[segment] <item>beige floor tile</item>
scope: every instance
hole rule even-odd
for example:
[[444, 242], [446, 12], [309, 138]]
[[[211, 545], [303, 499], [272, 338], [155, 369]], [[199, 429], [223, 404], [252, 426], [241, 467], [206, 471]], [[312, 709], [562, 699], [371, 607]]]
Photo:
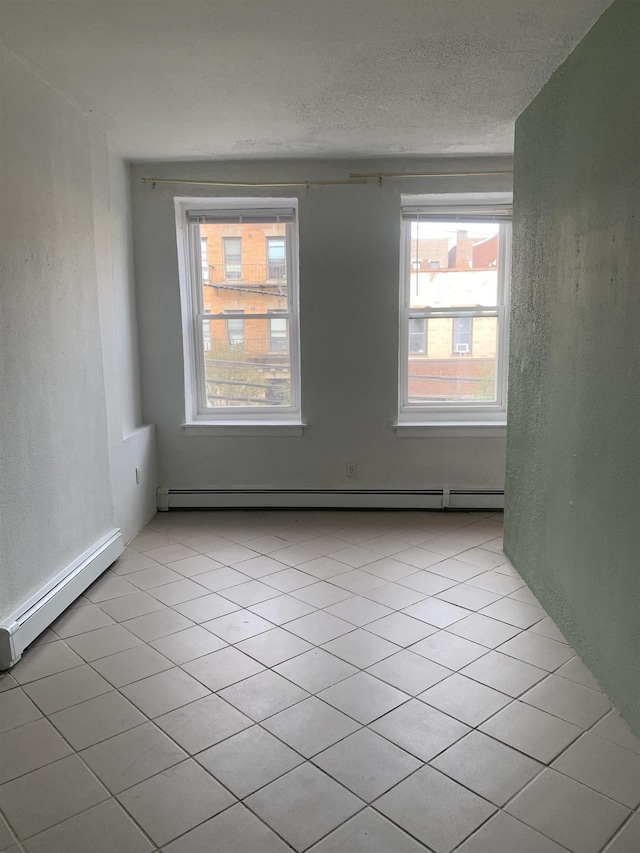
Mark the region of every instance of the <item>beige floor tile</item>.
[[201, 585], [207, 587], [210, 591], [214, 592], [247, 582], [248, 576], [227, 566], [226, 566], [197, 575], [197, 582]]
[[150, 594], [166, 605], [173, 606], [196, 599], [202, 596], [206, 596], [210, 594], [208, 588], [200, 585], [189, 579], [184, 579], [156, 587], [150, 590]]
[[362, 570], [369, 574], [374, 575], [388, 582], [397, 581], [410, 575], [415, 574], [415, 567], [390, 557], [384, 557], [362, 567]]
[[452, 671], [421, 656], [409, 650], [403, 650], [367, 668], [368, 672], [408, 694], [415, 696], [450, 675]]
[[240, 609], [238, 605], [224, 598], [216, 593], [207, 592], [207, 594], [198, 597], [192, 600], [174, 605], [175, 610], [194, 622], [199, 623], [203, 623], [228, 614]]
[[216, 691], [263, 671], [264, 667], [255, 660], [234, 648], [229, 647], [184, 664], [182, 668], [210, 689]]
[[8, 671], [0, 672], [0, 693], [10, 690], [16, 687], [17, 683]]
[[418, 569], [425, 569], [430, 567], [443, 561], [443, 555], [431, 551], [427, 548], [414, 547], [406, 547], [406, 540], [403, 540], [405, 544], [404, 548], [393, 552], [394, 559]]
[[122, 622], [160, 610], [165, 610], [164, 605], [156, 599], [144, 592], [137, 591], [129, 595], [100, 603], [99, 608], [106, 613], [117, 622]]
[[252, 725], [252, 721], [234, 707], [217, 696], [211, 695], [157, 718], [154, 722], [185, 750], [190, 754], [198, 753]]
[[146, 555], [157, 562], [165, 565], [169, 563], [190, 557], [196, 556], [197, 552], [185, 546], [178, 544], [171, 544], [159, 548], [145, 551]]
[[145, 721], [145, 717], [135, 706], [119, 693], [113, 691], [58, 712], [50, 716], [50, 720], [75, 749], [79, 750], [92, 745], [133, 727]]
[[546, 637], [527, 632], [523, 632], [498, 648], [500, 653], [506, 654], [551, 672], [555, 670], [574, 656], [572, 649], [565, 644]]
[[448, 632], [480, 644], [490, 648], [495, 648], [518, 634], [521, 629], [515, 627], [483, 615], [479, 613], [472, 613], [471, 615], [447, 627]]
[[311, 605], [305, 603], [287, 594], [275, 598], [252, 606], [248, 609], [255, 614], [260, 616], [277, 625], [282, 625], [308, 614], [314, 612], [315, 608]]
[[558, 771], [632, 809], [640, 806], [640, 755], [621, 748], [592, 734], [587, 733], [577, 741], [552, 764], [553, 768]]
[[111, 572], [107, 571], [84, 592], [84, 596], [91, 602], [95, 604], [104, 601], [113, 599], [136, 592], [136, 587], [126, 579]]
[[458, 670], [487, 653], [486, 647], [480, 645], [442, 630], [411, 646], [412, 651], [452, 670]]
[[303, 602], [318, 608], [324, 608], [352, 597], [353, 593], [349, 590], [336, 585], [336, 580], [342, 576], [339, 575], [331, 579], [331, 582], [319, 581], [313, 584], [292, 592], [293, 597]]
[[522, 701], [561, 718], [585, 729], [592, 725], [611, 709], [610, 701], [601, 693], [593, 691], [588, 688], [555, 675], [551, 675], [522, 696]]
[[418, 700], [413, 699], [371, 724], [370, 728], [405, 750], [423, 761], [428, 761], [468, 733], [469, 727]]
[[557, 844], [504, 812], [500, 812], [494, 816], [457, 849], [455, 853], [508, 853], [564, 853], [567, 848], [562, 848]]
[[616, 835], [611, 844], [606, 847], [604, 853], [636, 853], [640, 848], [640, 813], [636, 813], [623, 827], [621, 831]]
[[67, 756], [72, 751], [48, 720], [41, 719], [10, 730], [0, 735], [0, 784], [9, 781]]
[[102, 853], [147, 853], [154, 848], [118, 804], [111, 799], [65, 821], [26, 842], [25, 848], [28, 853]]
[[93, 662], [93, 667], [111, 683], [114, 687], [119, 688], [172, 667], [172, 663], [156, 651], [145, 644], [141, 644], [132, 648]]
[[482, 614], [505, 622], [519, 628], [524, 629], [528, 628], [540, 621], [546, 615], [542, 609], [520, 602], [515, 601], [507, 598], [503, 598], [487, 607], [482, 609]]
[[431, 765], [492, 803], [502, 806], [545, 768], [542, 764], [479, 732], [473, 731], [452, 746], [432, 761]]
[[427, 595], [396, 583], [389, 583], [364, 593], [364, 597], [376, 601], [394, 609], [400, 609], [409, 606], [425, 599]]
[[512, 701], [510, 697], [464, 676], [459, 674], [454, 674], [447, 678], [442, 680], [419, 695], [419, 699], [461, 721], [470, 726], [476, 727]]
[[366, 802], [371, 802], [419, 768], [422, 762], [394, 745], [387, 740], [368, 729], [361, 729], [313, 758], [315, 764]]
[[423, 594], [425, 596], [432, 596], [445, 590], [455, 588], [456, 582], [431, 572], [423, 570], [406, 576], [396, 581], [399, 585]]
[[326, 702], [354, 719], [361, 724], [366, 725], [411, 698], [409, 695], [374, 677], [368, 673], [360, 672], [320, 692], [317, 697]]
[[172, 767], [142, 782], [119, 795], [119, 801], [157, 845], [163, 845], [183, 834], [234, 803], [234, 797], [192, 759]]
[[21, 689], [13, 689], [0, 694], [0, 732], [9, 731], [25, 724], [36, 720], [42, 717], [41, 713], [35, 705]]
[[120, 692], [149, 717], [153, 718], [204, 697], [209, 694], [209, 690], [200, 682], [178, 667], [174, 667], [123, 687]]
[[266, 670], [224, 689], [219, 692], [220, 696], [254, 721], [261, 721], [308, 697], [309, 693], [273, 671]]
[[192, 626], [193, 622], [174, 610], [166, 607], [164, 609], [131, 619], [124, 623], [128, 630], [145, 642], [149, 642], [185, 629]]
[[321, 649], [313, 648], [307, 652], [276, 666], [274, 670], [310, 693], [316, 693], [328, 687], [357, 672], [357, 669], [350, 664]]
[[376, 812], [371, 809], [366, 809], [348, 821], [310, 849], [309, 853], [378, 853], [425, 853], [425, 848], [420, 844]]
[[304, 759], [297, 753], [259, 726], [253, 726], [200, 753], [196, 758], [210, 773], [241, 799], [268, 784], [302, 763]]
[[439, 599], [475, 612], [498, 600], [500, 596], [482, 589], [477, 588], [465, 583], [460, 583], [442, 592], [438, 593], [436, 597]]
[[213, 571], [222, 567], [222, 563], [212, 559], [202, 554], [197, 554], [196, 556], [184, 558], [167, 564], [168, 568], [177, 573], [185, 577], [190, 578]]
[[359, 668], [365, 668], [399, 651], [400, 647], [363, 629], [358, 629], [323, 644], [324, 649]]
[[18, 684], [24, 684], [37, 679], [70, 669], [83, 663], [82, 659], [63, 641], [57, 641], [26, 649], [21, 660], [11, 669], [11, 674]]
[[114, 624], [110, 626], [69, 638], [66, 642], [71, 648], [87, 662], [92, 662], [99, 659], [133, 647], [140, 644], [141, 640], [122, 625]]
[[549, 763], [582, 733], [579, 728], [542, 711], [520, 702], [513, 702], [481, 726], [480, 730], [526, 754], [544, 763]]
[[24, 690], [44, 714], [50, 714], [91, 698], [108, 692], [112, 689], [111, 685], [89, 666], [84, 665], [26, 684]]
[[263, 722], [263, 727], [306, 757], [309, 758], [357, 730], [360, 726], [350, 718], [316, 698], [312, 697], [298, 703]]
[[556, 672], [556, 674], [601, 693], [601, 689], [596, 680], [580, 660], [577, 655], [560, 667]]
[[515, 698], [519, 696], [532, 686], [547, 676], [546, 671], [497, 652], [492, 651], [462, 669], [461, 674]]
[[116, 794], [182, 761], [188, 757], [186, 753], [152, 723], [147, 722], [84, 750], [81, 754], [82, 758], [111, 792]]
[[272, 667], [287, 660], [303, 653], [313, 648], [311, 644], [297, 636], [281, 628], [277, 627], [236, 644], [238, 649], [268, 667]]
[[266, 576], [262, 578], [263, 582], [283, 593], [291, 592], [316, 583], [317, 579], [315, 577], [295, 568], [287, 568], [274, 574]]
[[308, 615], [292, 621], [287, 624], [287, 630], [316, 645], [322, 644], [354, 630], [354, 625], [323, 611], [317, 611]]
[[430, 598], [404, 609], [404, 612], [408, 615], [423, 621], [438, 628], [444, 628], [472, 614], [469, 610], [457, 606], [435, 598]]
[[225, 853], [284, 853], [290, 853], [291, 848], [280, 839], [242, 804], [237, 804], [187, 833], [163, 849], [164, 853], [200, 853], [219, 850]]
[[439, 853], [448, 853], [491, 815], [495, 807], [428, 766], [415, 773], [377, 801], [376, 808], [412, 835]]
[[111, 617], [96, 605], [90, 604], [88, 606], [75, 609], [70, 609], [66, 611], [53, 623], [51, 627], [58, 637], [63, 639], [83, 633], [112, 625], [114, 621]]
[[14, 845], [16, 840], [14, 835], [9, 828], [1, 814], [0, 816], [0, 851], [5, 851], [8, 849], [13, 853], [19, 853], [18, 848]]
[[599, 853], [603, 846], [628, 816], [629, 810], [571, 779], [548, 768], [518, 795], [506, 808], [509, 813], [575, 853]]
[[228, 643], [237, 643], [266, 631], [273, 629], [274, 625], [268, 621], [245, 609], [237, 609], [225, 615], [204, 623], [204, 627]]
[[308, 764], [295, 769], [249, 797], [245, 804], [260, 817], [298, 851], [303, 851], [364, 806], [362, 801], [317, 769]]
[[603, 738], [624, 748], [640, 754], [640, 739], [636, 738], [617, 711], [614, 709], [604, 717], [591, 729], [591, 733]]
[[158, 564], [158, 566], [131, 574], [127, 576], [127, 580], [141, 590], [151, 590], [159, 586], [182, 580], [183, 576], [168, 568], [167, 566]]
[[403, 613], [392, 612], [388, 615], [366, 624], [366, 630], [390, 641], [403, 648], [437, 632], [437, 628]]
[[176, 664], [182, 664], [226, 647], [226, 642], [199, 625], [194, 626], [154, 641], [150, 645], [159, 652]]
[[108, 798], [108, 792], [76, 756], [72, 755], [15, 779], [0, 786], [0, 806], [19, 838], [25, 839], [91, 807]]

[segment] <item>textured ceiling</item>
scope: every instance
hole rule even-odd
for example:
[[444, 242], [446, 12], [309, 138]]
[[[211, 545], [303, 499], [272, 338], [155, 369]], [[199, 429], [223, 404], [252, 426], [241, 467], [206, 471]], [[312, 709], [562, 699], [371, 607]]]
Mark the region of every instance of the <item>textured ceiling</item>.
[[308, 157], [511, 153], [515, 119], [612, 0], [0, 0], [3, 40], [107, 127], [114, 150], [132, 159]]

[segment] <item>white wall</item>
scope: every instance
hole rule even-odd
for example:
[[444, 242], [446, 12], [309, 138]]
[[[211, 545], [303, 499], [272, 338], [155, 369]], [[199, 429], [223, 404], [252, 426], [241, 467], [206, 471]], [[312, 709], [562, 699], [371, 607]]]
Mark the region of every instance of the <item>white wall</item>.
[[[111, 203], [95, 176], [101, 159], [106, 164], [104, 141], [75, 106], [14, 55], [2, 47], [1, 92], [0, 303], [0, 622], [118, 523], [122, 525], [126, 491], [119, 479], [121, 470], [114, 460], [112, 426], [116, 422], [114, 390], [122, 382], [110, 379], [115, 363], [110, 353], [120, 315], [111, 266], [111, 228], [123, 205]], [[153, 492], [152, 444], [146, 436], [132, 458], [148, 458], [145, 475]], [[141, 492], [135, 502], [137, 519], [146, 518]], [[120, 277], [122, 291], [131, 287], [131, 278]], [[123, 327], [124, 341], [130, 333]]]
[[[141, 426], [137, 329], [131, 234], [129, 167], [121, 160], [108, 152], [104, 134], [93, 126], [90, 130], [97, 276], [102, 341], [110, 469], [115, 519], [122, 531], [124, 542], [129, 541], [154, 513], [156, 501], [155, 429], [150, 425]], [[136, 467], [141, 481], [136, 483]]]
[[640, 457], [638, 449], [640, 349], [638, 331], [640, 320], [640, 56], [638, 49], [640, 6], [636, 0], [616, 0], [516, 122], [513, 318], [505, 547], [513, 562], [632, 727], [640, 736], [640, 528], [637, 521], [640, 498]]
[[[503, 488], [505, 441], [504, 437], [398, 439], [391, 427], [397, 416], [398, 289], [401, 193], [510, 191], [509, 178], [484, 178], [387, 181], [380, 188], [375, 180], [366, 186], [314, 187], [297, 193], [299, 200], [303, 420], [310, 425], [302, 437], [251, 438], [186, 436], [180, 426], [184, 419], [184, 388], [180, 309], [173, 196], [180, 195], [292, 196], [292, 189], [215, 191], [208, 187], [141, 184], [142, 177], [237, 180], [281, 180], [345, 178], [349, 171], [428, 171], [434, 169], [510, 169], [510, 161], [492, 159], [487, 161], [297, 161], [136, 164], [132, 169], [132, 182], [144, 419], [157, 425], [160, 486], [175, 489], [266, 487], [279, 488]], [[345, 462], [357, 462], [358, 478], [346, 479]]]

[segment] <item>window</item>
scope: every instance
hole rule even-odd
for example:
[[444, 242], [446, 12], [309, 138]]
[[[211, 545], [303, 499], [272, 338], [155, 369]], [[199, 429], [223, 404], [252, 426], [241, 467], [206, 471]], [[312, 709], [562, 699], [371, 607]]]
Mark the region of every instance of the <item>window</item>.
[[208, 249], [207, 238], [202, 236], [201, 241], [201, 254], [202, 276], [203, 284], [208, 283], [209, 281]]
[[[240, 317], [232, 318], [226, 320], [227, 334], [227, 340], [230, 346], [240, 346], [244, 344], [244, 316]], [[231, 314], [244, 314], [243, 310], [226, 310], [224, 313], [228, 315]]]
[[239, 237], [222, 237], [223, 246], [224, 262], [225, 279], [230, 280], [241, 280], [242, 276], [242, 239]]
[[452, 349], [453, 355], [470, 355], [472, 352], [472, 318], [468, 317], [455, 317], [453, 320], [453, 334]]
[[[186, 414], [187, 426], [191, 423], [299, 423], [299, 361], [296, 199], [176, 199], [180, 251], [180, 266], [185, 362]], [[242, 246], [251, 247], [251, 240], [263, 262], [252, 264], [248, 275], [243, 274]], [[273, 239], [275, 247], [271, 256], [279, 259], [277, 285], [269, 281], [269, 247]], [[203, 254], [206, 241], [210, 280], [205, 280]]]
[[412, 354], [423, 353], [427, 353], [427, 338], [426, 325], [427, 321], [423, 319], [409, 319], [409, 352]]
[[286, 350], [288, 346], [287, 331], [287, 323], [286, 319], [278, 317], [269, 320], [269, 347], [270, 351], [282, 351]]
[[278, 236], [276, 237], [267, 237], [267, 277], [270, 279], [284, 279], [286, 275], [286, 264], [285, 239]]
[[[508, 292], [510, 253], [510, 207], [435, 208], [405, 205], [403, 209], [400, 359], [400, 422], [480, 422], [504, 422], [506, 401]], [[441, 260], [429, 260], [428, 266], [415, 263], [419, 255]]]

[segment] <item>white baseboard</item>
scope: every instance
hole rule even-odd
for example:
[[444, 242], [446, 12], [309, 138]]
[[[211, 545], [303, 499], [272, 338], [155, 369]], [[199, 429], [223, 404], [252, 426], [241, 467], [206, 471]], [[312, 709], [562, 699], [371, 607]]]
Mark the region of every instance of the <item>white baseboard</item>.
[[230, 490], [177, 490], [160, 488], [157, 492], [157, 510], [205, 508], [333, 508], [382, 509], [440, 509], [499, 510], [504, 508], [504, 492], [497, 490], [465, 490], [461, 489], [415, 490], [276, 490], [260, 489]]
[[64, 569], [9, 617], [0, 627], [0, 670], [7, 669], [17, 663], [26, 647], [34, 640], [92, 583], [120, 556], [124, 547], [120, 530], [113, 529], [94, 544]]

